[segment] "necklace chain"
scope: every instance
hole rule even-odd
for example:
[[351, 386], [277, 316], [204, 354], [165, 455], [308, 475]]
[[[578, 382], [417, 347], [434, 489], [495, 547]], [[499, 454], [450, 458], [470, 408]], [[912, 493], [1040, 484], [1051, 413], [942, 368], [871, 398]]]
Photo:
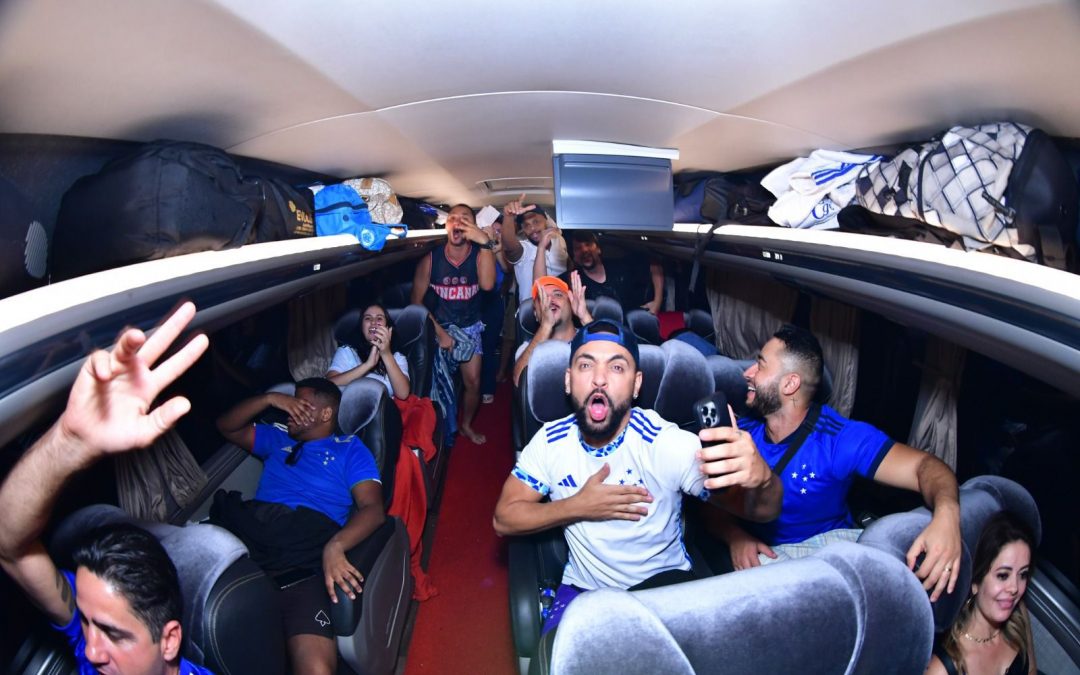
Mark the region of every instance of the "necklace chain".
[[968, 640], [974, 642], [978, 644], [984, 644], [989, 642], [998, 636], [1001, 630], [996, 630], [989, 636], [985, 638], [977, 638], [966, 632], [963, 633], [963, 637]]

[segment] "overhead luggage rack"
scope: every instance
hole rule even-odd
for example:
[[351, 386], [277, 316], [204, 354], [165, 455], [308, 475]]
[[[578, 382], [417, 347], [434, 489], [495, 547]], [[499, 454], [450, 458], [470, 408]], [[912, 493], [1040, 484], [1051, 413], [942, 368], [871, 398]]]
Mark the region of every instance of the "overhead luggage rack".
[[62, 399], [86, 355], [94, 349], [109, 347], [123, 327], [132, 326], [148, 331], [182, 299], [194, 300], [199, 312], [188, 329], [208, 333], [292, 297], [354, 278], [419, 254], [445, 234], [440, 229], [412, 233], [403, 240], [389, 240], [381, 252], [366, 251], [351, 234], [251, 245], [223, 251], [212, 251], [147, 262], [76, 278], [0, 300], [0, 446], [7, 443], [24, 431]]
[[[933, 333], [998, 360], [1075, 396], [1080, 394], [1080, 276], [1028, 262], [916, 242], [849, 233], [726, 224], [716, 230], [702, 251], [701, 265], [752, 271], [875, 312], [900, 323]], [[626, 246], [684, 259], [693, 259], [695, 246], [711, 225], [677, 225], [669, 232], [614, 234], [615, 239]]]

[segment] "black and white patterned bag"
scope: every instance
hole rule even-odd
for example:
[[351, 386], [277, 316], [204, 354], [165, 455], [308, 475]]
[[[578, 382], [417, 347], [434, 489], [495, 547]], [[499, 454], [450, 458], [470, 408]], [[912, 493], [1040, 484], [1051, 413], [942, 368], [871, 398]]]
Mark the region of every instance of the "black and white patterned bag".
[[1075, 223], [1077, 192], [1066, 163], [1045, 133], [1017, 123], [1006, 122], [969, 127], [955, 126], [939, 139], [904, 151], [889, 160], [867, 166], [856, 181], [857, 202], [871, 212], [916, 219], [959, 235], [966, 250], [994, 249], [999, 252], [1012, 252], [1029, 260], [1064, 267], [1073, 231], [1063, 223]]

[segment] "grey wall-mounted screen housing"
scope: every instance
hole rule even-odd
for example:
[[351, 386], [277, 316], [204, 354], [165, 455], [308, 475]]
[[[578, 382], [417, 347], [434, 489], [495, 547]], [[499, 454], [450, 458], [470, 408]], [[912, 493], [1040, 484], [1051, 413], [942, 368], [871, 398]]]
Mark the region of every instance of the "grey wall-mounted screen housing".
[[673, 222], [673, 190], [671, 160], [659, 158], [576, 154], [560, 154], [553, 156], [557, 220], [561, 228], [580, 229], [671, 230]]

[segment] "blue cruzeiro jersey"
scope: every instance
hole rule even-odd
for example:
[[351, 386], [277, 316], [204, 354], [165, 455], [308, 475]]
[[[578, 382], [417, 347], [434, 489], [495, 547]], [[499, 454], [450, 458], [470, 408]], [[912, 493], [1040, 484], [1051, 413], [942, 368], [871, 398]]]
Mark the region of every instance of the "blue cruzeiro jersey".
[[[852, 527], [853, 522], [845, 501], [848, 491], [856, 475], [872, 479], [885, 456], [894, 444], [893, 440], [870, 424], [849, 420], [831, 408], [823, 405], [815, 427], [784, 469], [781, 478], [784, 490], [781, 516], [773, 522], [748, 526], [755, 535], [770, 545], [799, 542], [832, 529]], [[774, 467], [783, 456], [797, 431], [777, 444], [768, 441], [763, 420], [743, 417], [738, 423], [740, 428], [750, 433], [760, 453], [770, 467]]]

